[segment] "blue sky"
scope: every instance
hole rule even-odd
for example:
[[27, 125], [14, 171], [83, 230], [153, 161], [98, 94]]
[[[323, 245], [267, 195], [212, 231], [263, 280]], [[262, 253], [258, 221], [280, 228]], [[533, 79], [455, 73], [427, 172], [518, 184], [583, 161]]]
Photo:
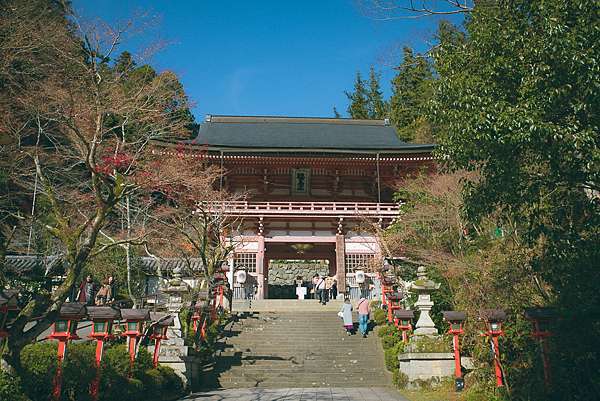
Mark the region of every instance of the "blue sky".
[[194, 106], [193, 111], [199, 122], [207, 114], [318, 116], [331, 116], [333, 105], [344, 115], [348, 103], [343, 90], [351, 90], [357, 70], [366, 76], [371, 64], [381, 73], [383, 90], [388, 97], [390, 92], [389, 80], [394, 76], [393, 66], [399, 64], [401, 47], [407, 45], [422, 51], [428, 47], [439, 20], [431, 18], [378, 21], [366, 16], [354, 0], [254, 0], [198, 0], [194, 1], [160, 0], [73, 0], [74, 7], [84, 19], [99, 18], [112, 24], [145, 14], [155, 21], [147, 30], [124, 43], [122, 49], [137, 53], [159, 41], [169, 44], [148, 61], [159, 70], [171, 70], [178, 74]]

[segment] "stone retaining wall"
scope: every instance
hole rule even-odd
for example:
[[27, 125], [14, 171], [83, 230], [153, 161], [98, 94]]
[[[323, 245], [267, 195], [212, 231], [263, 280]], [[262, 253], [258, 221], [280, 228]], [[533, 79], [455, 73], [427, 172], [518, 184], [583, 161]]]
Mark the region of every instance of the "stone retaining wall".
[[276, 263], [270, 262], [268, 269], [268, 285], [279, 286], [295, 285], [295, 280], [297, 276], [302, 276], [304, 281], [307, 282], [311, 280], [314, 274], [327, 275], [329, 274], [329, 267], [327, 264], [313, 263]]

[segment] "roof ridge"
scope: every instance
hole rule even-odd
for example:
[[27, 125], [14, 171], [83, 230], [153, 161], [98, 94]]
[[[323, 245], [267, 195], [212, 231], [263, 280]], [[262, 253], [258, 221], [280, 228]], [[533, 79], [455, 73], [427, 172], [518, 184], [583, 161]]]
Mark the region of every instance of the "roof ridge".
[[323, 117], [304, 117], [282, 116], [249, 116], [227, 115], [215, 115], [207, 114], [204, 122], [211, 123], [296, 123], [325, 123], [335, 125], [359, 125], [382, 126], [390, 126], [389, 119], [357, 119], [345, 118]]

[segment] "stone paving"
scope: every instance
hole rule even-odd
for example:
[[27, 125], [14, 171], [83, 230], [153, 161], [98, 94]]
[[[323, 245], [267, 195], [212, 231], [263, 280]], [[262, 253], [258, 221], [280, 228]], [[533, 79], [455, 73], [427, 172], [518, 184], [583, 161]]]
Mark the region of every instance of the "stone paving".
[[258, 388], [248, 389], [237, 389], [219, 390], [193, 394], [183, 399], [187, 401], [309, 401], [409, 401], [394, 390], [380, 387], [368, 387], [364, 388], [301, 388], [279, 389]]

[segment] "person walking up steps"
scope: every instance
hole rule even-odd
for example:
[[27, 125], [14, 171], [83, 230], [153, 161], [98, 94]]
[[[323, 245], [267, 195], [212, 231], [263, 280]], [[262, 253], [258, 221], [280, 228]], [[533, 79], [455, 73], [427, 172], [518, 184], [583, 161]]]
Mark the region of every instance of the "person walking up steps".
[[342, 316], [344, 328], [346, 329], [347, 336], [353, 334], [354, 328], [352, 313], [353, 308], [349, 298], [345, 298], [344, 302], [338, 315]]
[[369, 318], [370, 308], [368, 300], [364, 298], [360, 298], [357, 306], [359, 319], [359, 330], [364, 338], [366, 338], [367, 334]]

